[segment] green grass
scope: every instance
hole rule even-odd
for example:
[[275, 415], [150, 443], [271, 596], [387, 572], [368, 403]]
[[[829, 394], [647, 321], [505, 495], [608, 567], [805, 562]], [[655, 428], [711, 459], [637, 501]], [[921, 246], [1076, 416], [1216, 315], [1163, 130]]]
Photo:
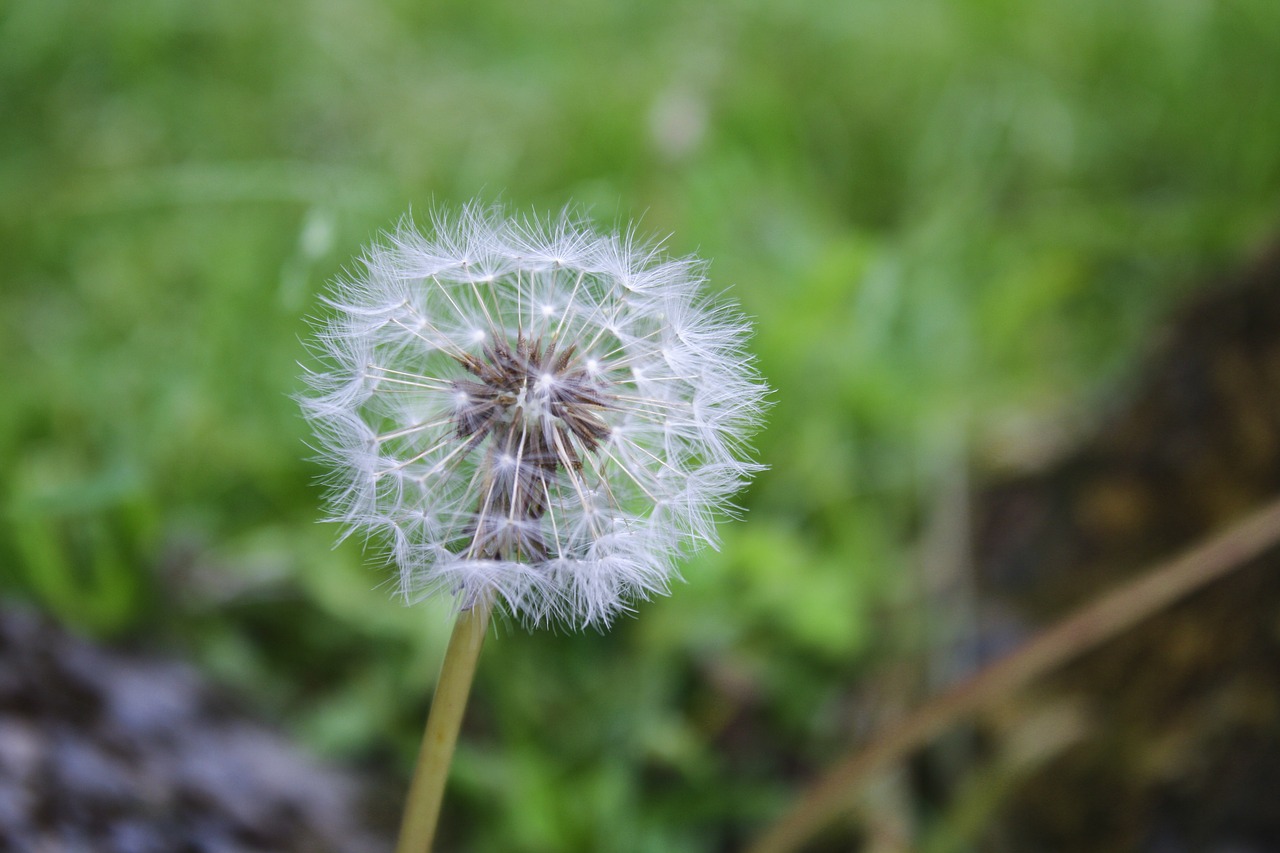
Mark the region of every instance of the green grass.
[[176, 642], [329, 755], [407, 766], [448, 627], [445, 607], [399, 608], [356, 544], [331, 551], [293, 394], [318, 291], [401, 214], [481, 196], [543, 211], [581, 203], [604, 225], [640, 218], [641, 229], [713, 260], [712, 276], [756, 317], [759, 364], [778, 393], [759, 451], [771, 467], [746, 496], [750, 520], [727, 527], [725, 550], [690, 562], [686, 584], [603, 637], [505, 632], [485, 651], [470, 736], [460, 755], [451, 828], [469, 850], [701, 850], [756, 825], [787, 796], [786, 762], [820, 761], [844, 735], [832, 703], [878, 655], [918, 639], [919, 616], [885, 621], [911, 594], [915, 540], [939, 490], [959, 472], [1024, 465], [1051, 454], [1131, 365], [1144, 337], [1182, 291], [1239, 260], [1274, 234], [1280, 185], [1280, 8], [1272, 0], [1112, 2], [567, 3], [548, 10], [508, 0], [443, 10], [426, 4], [90, 2], [16, 0], [0, 9], [0, 356], [6, 366], [0, 410], [1, 584], [88, 631]]

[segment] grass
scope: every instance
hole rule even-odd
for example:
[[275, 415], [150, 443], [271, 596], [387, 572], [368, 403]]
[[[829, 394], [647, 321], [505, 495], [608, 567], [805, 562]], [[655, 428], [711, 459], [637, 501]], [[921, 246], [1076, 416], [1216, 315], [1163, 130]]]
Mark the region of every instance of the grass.
[[0, 258], [0, 356], [7, 366], [0, 417], [3, 588], [103, 635], [174, 641], [329, 755], [409, 769], [424, 696], [449, 629], [442, 608], [393, 605], [357, 544], [331, 550], [292, 393], [317, 292], [401, 214], [481, 196], [546, 210], [578, 202], [605, 224], [639, 217], [642, 229], [713, 260], [712, 277], [757, 317], [756, 351], [778, 401], [759, 448], [773, 469], [746, 495], [750, 521], [726, 528], [726, 550], [690, 562], [687, 584], [605, 636], [500, 636], [486, 653], [446, 830], [472, 850], [587, 850], [625, 838], [635, 850], [697, 850], [738, 839], [787, 800], [786, 767], [818, 763], [847, 733], [835, 704], [849, 684], [890, 650], [922, 645], [918, 614], [885, 620], [911, 603], [916, 541], [940, 488], [960, 474], [1031, 465], [1052, 455], [1124, 377], [1143, 341], [1178, 295], [1273, 237], [1280, 177], [1280, 78], [1270, 72], [1280, 46], [1280, 9], [1271, 0], [1055, 3], [984, 0], [776, 4], [570, 3], [545, 11], [506, 0], [444, 10], [420, 4], [89, 2], [15, 0], [0, 12]]

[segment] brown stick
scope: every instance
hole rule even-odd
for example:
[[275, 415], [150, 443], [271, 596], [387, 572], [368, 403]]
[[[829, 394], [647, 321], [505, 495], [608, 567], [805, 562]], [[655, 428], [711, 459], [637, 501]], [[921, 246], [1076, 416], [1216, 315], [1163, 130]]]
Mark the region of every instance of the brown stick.
[[846, 809], [856, 788], [870, 776], [941, 733], [960, 718], [983, 707], [1108, 640], [1258, 556], [1280, 541], [1280, 499], [1258, 510], [1220, 534], [1076, 610], [1010, 654], [934, 698], [863, 747], [840, 760], [803, 794], [799, 802], [763, 834], [748, 853], [783, 853], [794, 850]]

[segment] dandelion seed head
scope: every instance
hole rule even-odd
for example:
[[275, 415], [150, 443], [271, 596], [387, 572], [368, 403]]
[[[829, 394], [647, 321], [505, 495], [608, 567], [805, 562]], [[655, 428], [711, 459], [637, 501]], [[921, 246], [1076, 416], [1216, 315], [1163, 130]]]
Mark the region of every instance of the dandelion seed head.
[[767, 391], [744, 348], [750, 327], [734, 308], [703, 296], [703, 265], [691, 259], [671, 259], [633, 235], [599, 234], [567, 214], [550, 220], [512, 220], [500, 209], [471, 205], [454, 216], [436, 215], [426, 235], [408, 221], [364, 255], [361, 274], [338, 283], [328, 301], [333, 315], [319, 328], [317, 348], [325, 368], [307, 372], [312, 391], [300, 401], [316, 430], [323, 459], [331, 466], [329, 501], [333, 520], [373, 541], [383, 542], [399, 570], [399, 589], [411, 601], [443, 591], [464, 607], [489, 595], [526, 624], [605, 625], [638, 601], [667, 591], [678, 558], [702, 545], [716, 545], [715, 522], [733, 509], [730, 499], [760, 467], [748, 459], [747, 441], [759, 422]]

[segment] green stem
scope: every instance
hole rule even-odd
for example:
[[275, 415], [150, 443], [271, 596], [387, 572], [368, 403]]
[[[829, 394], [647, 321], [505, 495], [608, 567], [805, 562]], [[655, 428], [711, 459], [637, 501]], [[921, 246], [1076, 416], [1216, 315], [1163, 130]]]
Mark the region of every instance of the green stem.
[[396, 853], [428, 853], [432, 848], [447, 779], [478, 658], [485, 636], [492, 607], [491, 599], [486, 597], [459, 614], [448, 645], [429, 714], [411, 785], [407, 796]]

